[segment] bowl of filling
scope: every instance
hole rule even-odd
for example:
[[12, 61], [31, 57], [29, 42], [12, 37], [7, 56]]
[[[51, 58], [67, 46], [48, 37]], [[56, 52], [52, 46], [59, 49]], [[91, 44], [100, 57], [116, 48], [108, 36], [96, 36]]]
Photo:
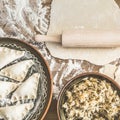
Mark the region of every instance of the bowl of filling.
[[60, 93], [58, 100], [57, 107], [57, 111], [59, 120], [120, 120], [120, 88], [119, 84], [114, 81], [114, 80], [107, 76], [99, 73], [95, 73], [94, 72], [90, 73], [83, 73], [76, 77], [71, 80], [65, 85]]

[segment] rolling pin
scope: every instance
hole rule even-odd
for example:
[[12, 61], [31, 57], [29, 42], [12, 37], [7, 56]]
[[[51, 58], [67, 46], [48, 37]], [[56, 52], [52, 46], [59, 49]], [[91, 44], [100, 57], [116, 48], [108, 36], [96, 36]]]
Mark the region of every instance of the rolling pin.
[[63, 47], [97, 47], [101, 48], [100, 47], [104, 48], [113, 47], [119, 47], [120, 45], [120, 30], [100, 30], [96, 29], [90, 30], [82, 29], [82, 30], [66, 31], [64, 32], [60, 35], [37, 35], [35, 36], [35, 40], [38, 42], [54, 42], [61, 43]]

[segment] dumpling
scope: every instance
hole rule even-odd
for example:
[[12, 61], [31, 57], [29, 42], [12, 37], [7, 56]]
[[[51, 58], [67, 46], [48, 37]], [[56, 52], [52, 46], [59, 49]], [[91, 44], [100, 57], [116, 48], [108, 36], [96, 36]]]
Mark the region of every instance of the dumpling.
[[5, 47], [0, 47], [0, 69], [6, 65], [14, 60], [15, 60], [23, 56], [24, 56], [25, 52], [26, 51], [21, 51], [12, 49]]
[[10, 82], [0, 81], [0, 100], [6, 97], [6, 96], [17, 88], [19, 84], [14, 83]]
[[28, 71], [28, 69], [35, 63], [31, 60], [25, 60], [23, 61], [22, 61], [12, 65], [5, 68], [0, 71], [0, 75], [8, 77], [17, 81], [23, 81]]
[[38, 73], [34, 73], [33, 75], [29, 77], [26, 81], [21, 84], [13, 94], [11, 100], [12, 102], [16, 102], [14, 101], [18, 100], [33, 99], [36, 99], [37, 96], [37, 92], [39, 80], [40, 74]]
[[0, 110], [0, 119], [11, 120], [22, 120], [29, 112], [33, 107], [34, 105], [32, 102], [30, 103], [21, 104], [13, 106], [1, 107]]

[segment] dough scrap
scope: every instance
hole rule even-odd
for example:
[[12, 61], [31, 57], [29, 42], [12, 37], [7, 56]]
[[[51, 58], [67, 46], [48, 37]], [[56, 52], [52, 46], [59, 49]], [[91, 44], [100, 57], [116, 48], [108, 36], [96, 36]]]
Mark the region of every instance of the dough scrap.
[[115, 77], [115, 82], [116, 80], [119, 84], [120, 86], [120, 66], [118, 66], [117, 70], [116, 68]]
[[15, 90], [19, 84], [14, 83], [10, 82], [0, 81], [0, 100], [5, 98], [8, 94]]
[[[50, 26], [48, 32], [48, 34], [61, 34], [63, 30], [64, 31], [66, 30], [81, 29], [120, 29], [120, 10], [118, 6], [115, 2], [114, 0], [67, 0], [53, 0], [51, 9], [51, 13]], [[47, 46], [53, 56], [58, 58], [67, 59], [79, 59], [86, 60], [97, 65], [103, 65], [107, 64], [112, 61], [115, 60], [120, 57], [120, 48], [102, 49], [95, 49], [85, 48], [87, 49], [79, 48], [63, 48], [60, 44], [50, 43], [48, 41]]]
[[33, 99], [36, 99], [37, 95], [37, 92], [39, 80], [40, 74], [38, 73], [34, 73], [33, 75], [28, 78], [25, 82], [20, 85], [22, 86], [19, 86], [17, 90], [13, 93], [11, 100], [12, 102], [16, 102], [14, 101], [18, 100]]
[[26, 51], [21, 51], [12, 49], [5, 47], [0, 47], [0, 68], [4, 67], [6, 65], [14, 60], [15, 60], [23, 56], [24, 56], [25, 52]]
[[28, 71], [28, 69], [35, 63], [31, 60], [26, 60], [22, 61], [12, 65], [5, 68], [0, 71], [0, 75], [2, 75], [8, 77], [17, 81], [23, 81]]
[[99, 70], [99, 72], [109, 76], [110, 77], [114, 79], [114, 74], [116, 70], [117, 67], [114, 65], [108, 64], [106, 65]]
[[5, 119], [10, 120], [21, 120], [27, 115], [29, 111], [33, 108], [34, 104], [31, 102], [32, 103], [27, 103], [13, 106], [1, 107], [0, 110], [0, 118], [2, 119], [4, 119], [7, 120]]

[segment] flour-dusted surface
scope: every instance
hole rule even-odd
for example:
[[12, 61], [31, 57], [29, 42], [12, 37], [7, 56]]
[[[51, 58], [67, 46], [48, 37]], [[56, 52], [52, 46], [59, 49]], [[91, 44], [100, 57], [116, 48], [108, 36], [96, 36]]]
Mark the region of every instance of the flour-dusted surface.
[[[120, 82], [119, 80], [120, 70], [120, 62], [119, 58], [114, 60], [114, 61], [109, 63], [106, 65], [96, 65], [89, 62], [83, 59], [83, 60], [68, 59], [64, 60], [65, 59], [59, 59], [52, 56], [46, 47], [45, 43], [40, 43], [34, 42], [34, 35], [37, 34], [46, 34], [48, 30], [50, 20], [50, 16], [51, 0], [0, 0], [0, 37], [14, 37], [28, 42], [34, 46], [38, 48], [38, 49], [49, 63], [50, 68], [53, 78], [53, 82], [54, 86], [53, 89], [54, 97], [58, 97], [59, 92], [66, 82], [77, 75], [84, 72], [92, 72], [92, 71], [105, 73], [106, 74], [114, 78], [118, 81]], [[112, 70], [108, 72], [107, 72], [109, 68], [112, 68]]]
[[[47, 30], [47, 25], [45, 28], [44, 26], [50, 22], [46, 19], [45, 18], [46, 13], [49, 12], [50, 6], [43, 4], [49, 4], [50, 2], [50, 0], [15, 0], [1, 0], [0, 3], [0, 9], [1, 7], [0, 14], [0, 25], [1, 29], [0, 30], [1, 36], [7, 36], [11, 37], [13, 36], [22, 39], [28, 40], [33, 39], [34, 35], [37, 33], [39, 33], [44, 34]], [[45, 22], [42, 22], [43, 21]]]

